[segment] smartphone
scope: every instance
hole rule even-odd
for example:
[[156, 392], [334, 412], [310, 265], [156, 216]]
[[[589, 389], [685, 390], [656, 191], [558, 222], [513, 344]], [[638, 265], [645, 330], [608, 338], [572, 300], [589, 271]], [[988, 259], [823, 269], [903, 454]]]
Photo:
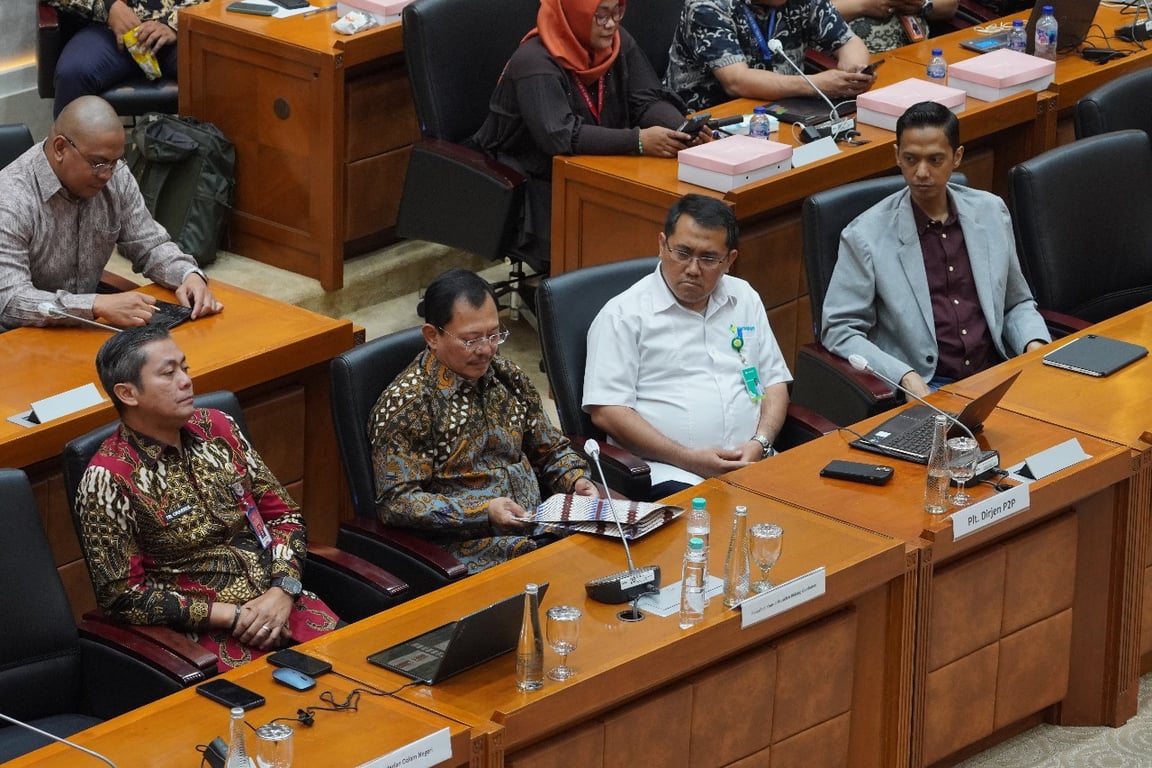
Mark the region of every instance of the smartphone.
[[200, 694], [229, 708], [239, 707], [246, 710], [264, 705], [266, 701], [264, 697], [252, 691], [242, 687], [230, 681], [221, 679], [214, 679], [197, 686], [196, 691]]
[[894, 470], [892, 466], [839, 460], [833, 460], [821, 470], [820, 476], [875, 485], [882, 485], [888, 482], [894, 474]]
[[884, 64], [886, 60], [877, 60], [863, 68], [859, 73], [870, 76], [874, 75], [877, 69]]
[[316, 686], [316, 681], [310, 676], [291, 668], [286, 667], [282, 667], [273, 671], [273, 679], [277, 682], [296, 691], [306, 691]]
[[327, 662], [292, 649], [283, 649], [268, 656], [268, 662], [275, 666], [294, 670], [310, 677], [315, 678], [332, 670], [332, 665]]
[[682, 133], [685, 133], [691, 136], [696, 136], [704, 125], [711, 117], [711, 113], [700, 113], [685, 120], [677, 130]]
[[246, 2], [241, 1], [239, 2], [233, 2], [226, 6], [226, 11], [264, 16], [272, 16], [278, 11], [277, 7], [258, 3]]

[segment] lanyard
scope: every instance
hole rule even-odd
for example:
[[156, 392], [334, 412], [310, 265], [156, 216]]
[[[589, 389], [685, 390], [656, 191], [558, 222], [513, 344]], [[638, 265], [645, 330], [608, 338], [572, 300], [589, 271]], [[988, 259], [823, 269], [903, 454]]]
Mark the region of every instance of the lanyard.
[[743, 331], [755, 331], [754, 327], [730, 325], [730, 331], [734, 334], [730, 344], [739, 357], [742, 365], [741, 376], [747, 393], [753, 402], [757, 402], [763, 399], [764, 395], [763, 388], [760, 381], [757, 369], [749, 364], [743, 349], [744, 345]]
[[589, 110], [598, 124], [600, 123], [601, 115], [603, 107], [605, 86], [604, 88], [605, 75], [601, 75], [597, 82], [599, 92], [597, 105], [593, 105], [591, 97], [587, 88], [583, 82], [577, 77], [576, 82], [579, 90]]
[[774, 60], [774, 55], [768, 48], [767, 39], [772, 39], [775, 35], [775, 29], [778, 16], [778, 11], [774, 9], [770, 12], [766, 39], [756, 19], [749, 6], [743, 5], [742, 9], [760, 50], [766, 61], [770, 63]]

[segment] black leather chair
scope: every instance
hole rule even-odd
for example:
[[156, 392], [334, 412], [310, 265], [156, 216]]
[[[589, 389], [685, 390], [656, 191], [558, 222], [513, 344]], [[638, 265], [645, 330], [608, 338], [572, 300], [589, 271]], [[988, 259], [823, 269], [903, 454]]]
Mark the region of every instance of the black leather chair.
[[[76, 626], [37, 508], [30, 484], [22, 471], [0, 469], [0, 504], [5, 532], [0, 537], [0, 584], [9, 618], [0, 637], [0, 711], [63, 738], [180, 689], [182, 683], [160, 668], [115, 642], [116, 633], [105, 633], [100, 625]], [[48, 739], [0, 721], [0, 763], [50, 743]], [[187, 667], [169, 656], [174, 667]]]
[[[815, 343], [799, 348], [795, 364], [793, 400], [841, 426], [848, 425], [896, 406], [904, 401], [903, 395], [873, 375], [853, 369], [847, 361], [827, 351], [820, 343], [823, 302], [838, 256], [840, 234], [855, 218], [887, 196], [904, 188], [905, 182], [900, 175], [869, 179], [844, 185], [815, 194], [806, 199], [802, 207], [803, 253], [808, 285]], [[961, 174], [954, 174], [952, 183], [966, 185], [966, 178]]]
[[[306, 588], [320, 596], [343, 620], [350, 622], [372, 615], [412, 597], [407, 584], [387, 571], [331, 546], [310, 543], [302, 580]], [[79, 482], [91, 459], [105, 439], [118, 428], [119, 421], [92, 431], [69, 442], [64, 449], [64, 480], [68, 501], [82, 546], [84, 541], [79, 535], [80, 526], [76, 500]], [[166, 628], [116, 624], [130, 632], [140, 633], [169, 646], [178, 655], [187, 659], [190, 654], [202, 664], [210, 661], [211, 670], [215, 671], [215, 659], [200, 646], [187, 640], [182, 634]], [[197, 396], [195, 405], [222, 410], [235, 420], [246, 437], [250, 438], [240, 404], [231, 392], [221, 391]], [[89, 616], [93, 621], [110, 621], [97, 611]]]
[[1152, 69], [1142, 69], [1116, 78], [1093, 90], [1078, 101], [1075, 108], [1075, 132], [1078, 139], [1114, 131], [1129, 129], [1140, 129], [1152, 135], [1152, 110], [1148, 109], [1152, 101]]
[[33, 145], [33, 138], [27, 126], [23, 124], [6, 124], [0, 126], [0, 168], [5, 167]]
[[627, 6], [622, 23], [637, 43], [648, 59], [657, 75], [662, 79], [668, 66], [670, 47], [679, 23], [684, 4], [682, 0], [632, 0]]
[[[88, 22], [77, 15], [63, 12], [41, 0], [37, 5], [38, 36], [36, 53], [37, 61], [38, 92], [41, 98], [55, 98], [55, 70], [60, 54], [71, 35]], [[110, 103], [118, 115], [129, 117], [138, 117], [149, 112], [176, 113], [178, 109], [178, 86], [174, 77], [165, 76], [151, 82], [141, 73], [99, 95]]]
[[[1051, 150], [1013, 167], [1009, 173], [1009, 198], [1023, 271], [1043, 312], [1049, 317], [1055, 312], [1092, 324], [1152, 300], [1152, 228], [1152, 198], [1143, 191], [1152, 169], [1152, 140], [1146, 132], [1132, 129], [1085, 138]], [[1100, 183], [1089, 183], [1088, 176]]]
[[466, 566], [440, 547], [407, 531], [380, 523], [376, 513], [376, 491], [368, 426], [370, 414], [381, 393], [426, 345], [419, 326], [371, 340], [336, 357], [330, 363], [330, 400], [340, 453], [352, 500], [354, 519], [341, 524], [336, 543], [341, 549], [387, 568], [409, 584], [416, 595], [467, 576]]
[[[537, 315], [542, 352], [550, 386], [556, 403], [561, 428], [581, 453], [586, 438], [595, 438], [600, 443], [602, 464], [607, 482], [612, 489], [630, 498], [643, 499], [648, 497], [651, 486], [650, 468], [646, 462], [622, 448], [608, 444], [603, 431], [596, 427], [582, 407], [588, 328], [607, 301], [655, 270], [659, 257], [645, 257], [589, 267], [550, 277], [541, 282], [537, 295]], [[790, 404], [786, 420], [775, 444], [781, 451], [836, 429], [834, 425], [805, 408]]]
[[395, 229], [401, 237], [430, 241], [459, 248], [492, 260], [512, 259], [513, 265], [510, 281], [495, 284], [499, 297], [513, 292], [528, 277], [523, 265], [536, 272], [548, 272], [548, 262], [524, 262], [525, 255], [514, 252], [524, 210], [525, 180], [520, 173], [463, 144], [480, 128], [488, 113], [489, 101], [503, 68], [525, 34], [536, 25], [538, 0], [509, 0], [497, 4], [460, 0], [417, 0], [403, 10], [403, 43], [416, 112], [421, 126], [422, 139], [412, 147]]

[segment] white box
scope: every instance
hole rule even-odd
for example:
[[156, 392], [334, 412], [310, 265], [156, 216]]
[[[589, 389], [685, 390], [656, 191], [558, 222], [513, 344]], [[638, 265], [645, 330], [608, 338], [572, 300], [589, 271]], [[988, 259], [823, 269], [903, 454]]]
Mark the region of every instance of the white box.
[[791, 168], [792, 147], [786, 144], [742, 135], [738, 135], [713, 141], [681, 151], [678, 155], [678, 180], [726, 193], [734, 188], [765, 179]]
[[909, 107], [920, 102], [929, 101], [941, 104], [957, 114], [965, 110], [967, 95], [965, 91], [929, 81], [915, 78], [910, 78], [900, 82], [861, 94], [857, 98], [857, 122], [895, 132], [896, 121]]
[[337, 4], [337, 18], [341, 18], [351, 11], [359, 11], [375, 19], [377, 23], [381, 25], [400, 21], [403, 8], [410, 4], [413, 0], [341, 0]]
[[993, 101], [1025, 91], [1042, 91], [1051, 83], [1055, 69], [1055, 62], [1008, 49], [1001, 49], [950, 65], [948, 69], [949, 74], [948, 85], [966, 91], [968, 95], [986, 101]]

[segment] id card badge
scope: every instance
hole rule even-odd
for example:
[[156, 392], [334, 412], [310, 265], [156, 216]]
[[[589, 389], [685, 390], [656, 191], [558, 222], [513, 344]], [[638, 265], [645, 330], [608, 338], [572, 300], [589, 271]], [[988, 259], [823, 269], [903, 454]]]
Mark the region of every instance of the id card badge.
[[264, 549], [266, 549], [272, 544], [272, 538], [263, 519], [256, 506], [254, 504], [248, 506], [245, 513], [250, 527]]
[[760, 382], [757, 369], [754, 367], [746, 367], [741, 370], [745, 388], [753, 402], [762, 400], [764, 396]]

